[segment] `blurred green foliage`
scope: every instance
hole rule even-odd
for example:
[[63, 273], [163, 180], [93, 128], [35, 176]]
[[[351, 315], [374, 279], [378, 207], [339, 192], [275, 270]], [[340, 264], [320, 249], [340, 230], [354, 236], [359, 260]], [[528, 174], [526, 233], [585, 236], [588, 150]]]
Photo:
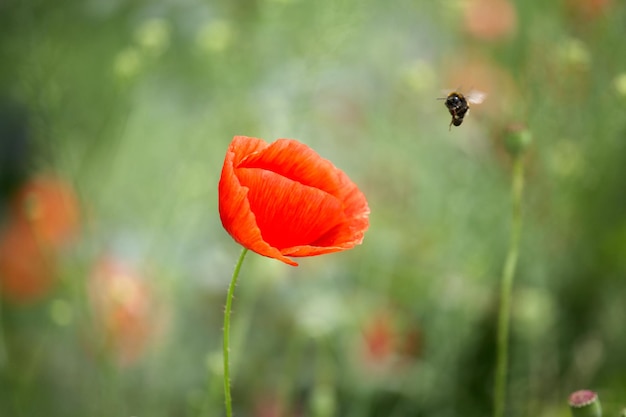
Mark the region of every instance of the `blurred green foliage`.
[[[82, 214], [81, 235], [58, 255], [55, 288], [42, 299], [21, 306], [4, 293], [0, 321], [0, 416], [222, 416], [221, 323], [225, 292], [239, 249], [221, 227], [217, 207], [217, 184], [225, 151], [233, 135], [300, 139], [348, 173], [369, 199], [372, 222], [363, 245], [349, 252], [302, 260], [298, 269], [252, 254], [243, 266], [234, 306], [233, 339], [233, 393], [235, 416], [485, 416], [491, 409], [498, 282], [508, 240], [510, 162], [503, 143], [506, 126], [525, 124], [535, 139], [527, 154], [521, 255], [515, 283], [508, 415], [567, 416], [567, 394], [582, 387], [599, 391], [607, 414], [626, 405], [626, 302], [626, 7], [623, 1], [514, 1], [515, 24], [486, 39], [468, 29], [471, 1], [278, 0], [40, 1], [6, 0], [0, 4], [0, 95], [29, 114], [22, 119], [32, 152], [15, 166], [62, 177], [76, 190]], [[128, 266], [150, 299], [148, 313], [111, 330], [89, 293], [94, 270], [103, 257]], [[447, 88], [479, 88], [483, 85], [449, 85], [455, 79], [472, 79], [475, 61], [495, 71], [487, 101], [471, 111], [463, 125], [448, 132], [449, 116], [439, 98]], [[115, 338], [131, 333], [132, 359], [118, 360]], [[3, 224], [10, 224], [9, 204], [15, 185], [2, 192]]]

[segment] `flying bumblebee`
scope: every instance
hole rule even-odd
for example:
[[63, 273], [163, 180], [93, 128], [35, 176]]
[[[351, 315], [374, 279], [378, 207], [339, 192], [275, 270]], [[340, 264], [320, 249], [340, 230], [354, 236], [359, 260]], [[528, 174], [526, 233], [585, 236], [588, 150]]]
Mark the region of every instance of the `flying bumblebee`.
[[449, 127], [449, 131], [452, 125], [456, 126], [460, 126], [469, 110], [470, 109], [469, 104], [479, 104], [483, 102], [486, 96], [484, 93], [473, 90], [469, 94], [465, 95], [457, 91], [452, 91], [445, 97], [439, 98], [446, 101], [444, 103], [452, 117]]

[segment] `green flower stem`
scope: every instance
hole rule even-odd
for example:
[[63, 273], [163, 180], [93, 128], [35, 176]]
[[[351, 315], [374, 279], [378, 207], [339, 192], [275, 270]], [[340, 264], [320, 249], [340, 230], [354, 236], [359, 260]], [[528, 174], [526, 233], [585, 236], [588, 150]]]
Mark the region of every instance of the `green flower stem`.
[[223, 329], [224, 333], [223, 338], [223, 360], [224, 370], [223, 374], [224, 382], [224, 387], [226, 414], [227, 417], [232, 417], [232, 403], [230, 387], [230, 367], [229, 363], [230, 327], [230, 319], [232, 303], [237, 280], [244, 259], [248, 249], [244, 248], [241, 253], [235, 267], [231, 281], [228, 290], [224, 315], [224, 324]]
[[500, 302], [498, 317], [497, 338], [497, 356], [494, 391], [494, 417], [503, 417], [505, 408], [507, 385], [508, 345], [513, 282], [519, 251], [519, 245], [522, 226], [521, 205], [524, 180], [523, 175], [523, 157], [520, 153], [514, 156], [512, 178], [512, 188], [511, 193], [512, 205], [511, 231], [508, 251], [503, 270], [501, 283]]
[[3, 302], [5, 300], [0, 299], [0, 370], [4, 371], [5, 366], [7, 365], [9, 361], [8, 354], [8, 350], [6, 340], [5, 330], [4, 323], [4, 310], [3, 312], [4, 307]]

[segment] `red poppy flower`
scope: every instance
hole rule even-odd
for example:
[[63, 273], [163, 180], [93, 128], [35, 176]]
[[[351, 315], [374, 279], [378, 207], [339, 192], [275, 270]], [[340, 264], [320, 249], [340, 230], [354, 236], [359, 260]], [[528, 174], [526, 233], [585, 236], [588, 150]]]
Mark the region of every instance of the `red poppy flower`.
[[241, 245], [261, 255], [277, 259], [294, 266], [298, 265], [286, 256], [299, 257], [313, 256], [345, 250], [360, 244], [369, 225], [369, 207], [363, 194], [349, 178], [329, 161], [322, 158], [309, 147], [294, 140], [280, 139], [270, 144], [258, 138], [235, 136], [228, 149], [219, 184], [219, 210], [222, 223], [227, 232]]

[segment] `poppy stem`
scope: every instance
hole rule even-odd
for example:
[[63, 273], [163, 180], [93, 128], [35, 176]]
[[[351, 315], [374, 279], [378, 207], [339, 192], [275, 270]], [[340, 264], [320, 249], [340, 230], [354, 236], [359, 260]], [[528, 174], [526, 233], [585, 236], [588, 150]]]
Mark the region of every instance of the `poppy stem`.
[[497, 339], [497, 354], [494, 389], [494, 417], [503, 417], [505, 409], [507, 384], [508, 345], [511, 309], [511, 301], [514, 276], [519, 252], [519, 245], [522, 227], [521, 204], [524, 181], [523, 172], [523, 157], [521, 153], [514, 156], [511, 189], [512, 209], [511, 226], [509, 246], [502, 274], [501, 283], [500, 302], [498, 316]]
[[8, 361], [8, 350], [6, 344], [6, 337], [5, 333], [3, 309], [4, 308], [3, 301], [5, 301], [0, 299], [0, 369], [4, 369], [4, 368]]
[[241, 253], [235, 267], [228, 290], [224, 314], [223, 337], [223, 359], [224, 373], [223, 371], [226, 415], [228, 417], [232, 417], [232, 403], [230, 387], [230, 367], [229, 363], [230, 339], [230, 318], [234, 291], [240, 270], [244, 259], [248, 249], [244, 248]]

